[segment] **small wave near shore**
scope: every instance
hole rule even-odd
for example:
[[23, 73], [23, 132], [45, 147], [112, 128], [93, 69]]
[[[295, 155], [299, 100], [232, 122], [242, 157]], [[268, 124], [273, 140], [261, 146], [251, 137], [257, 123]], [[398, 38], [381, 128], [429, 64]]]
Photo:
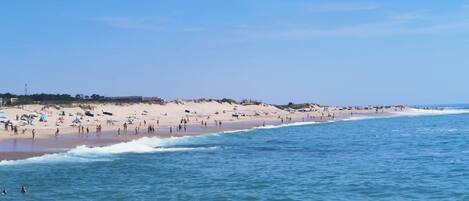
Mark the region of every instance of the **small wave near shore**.
[[127, 142], [118, 143], [113, 145], [98, 147], [91, 147], [84, 145], [78, 146], [68, 151], [60, 153], [47, 154], [40, 156], [25, 159], [0, 161], [0, 166], [5, 166], [31, 164], [50, 163], [77, 162], [88, 162], [111, 161], [117, 158], [119, 154], [134, 153], [176, 152], [207, 151], [218, 149], [218, 146], [198, 147], [180, 147], [176, 145], [185, 145], [189, 140], [207, 136], [248, 132], [255, 130], [274, 129], [297, 126], [313, 125], [323, 123], [329, 123], [343, 121], [355, 121], [380, 118], [387, 118], [407, 116], [423, 116], [446, 115], [464, 114], [469, 113], [469, 109], [449, 109], [433, 110], [413, 108], [405, 112], [395, 112], [387, 116], [358, 116], [334, 121], [320, 122], [298, 122], [286, 124], [274, 125], [269, 125], [247, 129], [234, 130], [217, 133], [210, 133], [197, 136], [189, 136], [165, 138], [153, 137], [145, 137]]

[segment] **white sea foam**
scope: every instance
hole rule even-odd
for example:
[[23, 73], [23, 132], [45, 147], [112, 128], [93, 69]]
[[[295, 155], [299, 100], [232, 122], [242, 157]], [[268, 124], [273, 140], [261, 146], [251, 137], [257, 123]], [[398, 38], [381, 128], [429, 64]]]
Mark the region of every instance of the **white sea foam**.
[[271, 129], [287, 127], [301, 126], [308, 125], [316, 124], [319, 122], [296, 122], [294, 123], [285, 124], [275, 125], [268, 125], [259, 127], [255, 127], [255, 129]]
[[0, 161], [0, 166], [26, 164], [65, 162], [86, 162], [109, 161], [114, 159], [118, 154], [131, 153], [143, 153], [166, 152], [187, 151], [210, 150], [216, 149], [220, 147], [170, 147], [173, 146], [182, 145], [190, 143], [195, 139], [203, 137], [223, 134], [234, 133], [247, 132], [260, 129], [272, 129], [286, 127], [308, 125], [316, 124], [318, 122], [297, 122], [295, 123], [276, 125], [268, 125], [260, 127], [255, 127], [251, 129], [244, 129], [229, 131], [225, 131], [221, 133], [214, 133], [198, 136], [188, 136], [167, 138], [149, 137], [145, 137], [131, 141], [100, 147], [91, 147], [83, 145], [77, 147], [66, 152], [60, 153], [48, 154], [41, 156], [18, 160], [8, 160]]
[[355, 121], [364, 120], [377, 118], [379, 117], [369, 116], [355, 116], [357, 117], [352, 117], [341, 120], [344, 121]]
[[[213, 133], [200, 136], [190, 136], [167, 138], [149, 137], [145, 137], [135, 140], [102, 147], [90, 147], [83, 145], [62, 153], [48, 154], [41, 156], [18, 160], [8, 160], [0, 161], [0, 166], [24, 164], [44, 163], [65, 162], [85, 162], [108, 161], [113, 160], [118, 154], [129, 153], [142, 153], [165, 152], [188, 151], [207, 150], [216, 149], [220, 147], [169, 147], [174, 145], [189, 143], [196, 138], [213, 135], [247, 132], [255, 130], [270, 129], [318, 124], [321, 122], [294, 122], [296, 123], [273, 125], [269, 125], [247, 129], [243, 129], [230, 131], [226, 131], [219, 133]], [[410, 111], [400, 112], [395, 112], [390, 116], [359, 116], [333, 121], [322, 122], [323, 123], [331, 123], [339, 121], [353, 121], [380, 118], [388, 118], [404, 116], [446, 115], [469, 113], [469, 110], [465, 109], [424, 110], [422, 109], [410, 109]]]
[[[242, 129], [236, 130], [224, 131], [221, 133], [226, 134], [237, 133], [244, 132], [248, 132], [254, 130], [254, 128], [252, 129]], [[214, 134], [217, 135], [219, 135], [219, 133]]]
[[184, 140], [189, 137], [169, 138], [165, 139], [154, 137], [145, 137], [128, 142], [120, 143], [108, 146], [98, 147], [90, 147], [83, 145], [77, 147], [66, 152], [60, 153], [48, 154], [41, 156], [18, 160], [8, 160], [0, 161], [0, 166], [11, 165], [28, 164], [64, 162], [86, 162], [109, 161], [114, 159], [118, 154], [131, 153], [143, 153], [166, 152], [196, 151], [217, 149], [218, 147], [163, 147], [169, 145], [177, 145], [179, 140]]
[[[310, 125], [317, 124], [320, 122], [296, 122], [292, 123], [275, 125], [268, 125], [256, 127], [254, 127], [250, 129], [243, 129], [227, 131], [223, 131], [222, 134], [227, 134], [238, 133], [247, 132], [255, 130], [274, 129], [286, 127], [290, 127], [299, 126]], [[214, 134], [216, 135], [220, 134], [218, 133]]]
[[360, 116], [347, 118], [342, 120], [343, 121], [351, 121], [362, 120], [372, 119], [393, 118], [397, 117], [414, 116], [430, 116], [449, 115], [464, 114], [469, 113], [469, 109], [443, 109], [439, 110], [433, 109], [424, 109], [410, 108], [409, 110], [400, 112], [399, 111], [395, 112], [390, 112], [390, 115], [380, 116], [372, 116], [374, 115], [366, 116]]
[[464, 114], [469, 113], [469, 109], [443, 109], [439, 110], [435, 109], [422, 109], [412, 108], [407, 111], [399, 112], [393, 112], [393, 114], [400, 116], [428, 116], [445, 115]]

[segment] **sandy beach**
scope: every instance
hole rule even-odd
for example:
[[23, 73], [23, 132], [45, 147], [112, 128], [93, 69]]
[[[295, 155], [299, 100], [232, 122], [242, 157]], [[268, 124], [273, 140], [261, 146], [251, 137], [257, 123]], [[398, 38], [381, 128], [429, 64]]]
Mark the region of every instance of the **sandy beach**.
[[[196, 135], [265, 126], [302, 122], [321, 122], [375, 116], [388, 116], [398, 112], [408, 112], [409, 108], [400, 106], [394, 107], [387, 107], [378, 109], [374, 107], [331, 107], [315, 105], [299, 109], [280, 109], [270, 104], [249, 105], [212, 101], [197, 102], [193, 101], [173, 101], [162, 105], [141, 103], [135, 104], [88, 104], [84, 105], [76, 104], [64, 106], [56, 105], [27, 105], [15, 107], [2, 108], [5, 118], [13, 122], [8, 126], [2, 125], [0, 132], [0, 160], [7, 160], [31, 157], [48, 153], [63, 152], [80, 145], [84, 145], [93, 147], [104, 146], [136, 139], [147, 136], [164, 138], [181, 136]], [[34, 140], [32, 136], [33, 129], [35, 134]]]

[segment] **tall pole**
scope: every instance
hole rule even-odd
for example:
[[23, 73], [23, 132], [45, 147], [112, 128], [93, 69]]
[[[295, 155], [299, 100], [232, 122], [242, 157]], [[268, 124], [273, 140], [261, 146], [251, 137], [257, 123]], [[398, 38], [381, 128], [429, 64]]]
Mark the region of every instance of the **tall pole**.
[[[25, 96], [27, 96], [28, 91], [27, 90], [27, 83], [25, 83]], [[22, 109], [24, 109], [24, 104], [22, 104]], [[25, 97], [25, 98], [26, 98], [27, 97]]]

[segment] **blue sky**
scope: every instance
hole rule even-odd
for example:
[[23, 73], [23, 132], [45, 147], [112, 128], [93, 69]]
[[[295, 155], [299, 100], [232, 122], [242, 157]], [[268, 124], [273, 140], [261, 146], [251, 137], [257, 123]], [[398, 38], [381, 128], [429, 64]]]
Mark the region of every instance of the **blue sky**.
[[295, 0], [238, 0], [234, 1], [204, 0], [131, 1], [83, 0], [79, 1], [1, 1], [0, 6], [0, 61], [1, 77], [0, 92], [23, 93], [24, 84], [28, 83], [31, 92], [68, 93], [72, 94], [133, 95], [159, 96], [167, 99], [209, 97], [215, 98], [230, 97], [237, 99], [250, 98], [276, 103], [297, 102], [314, 102], [337, 105], [463, 103], [469, 103], [469, 1], [317, 1]]

